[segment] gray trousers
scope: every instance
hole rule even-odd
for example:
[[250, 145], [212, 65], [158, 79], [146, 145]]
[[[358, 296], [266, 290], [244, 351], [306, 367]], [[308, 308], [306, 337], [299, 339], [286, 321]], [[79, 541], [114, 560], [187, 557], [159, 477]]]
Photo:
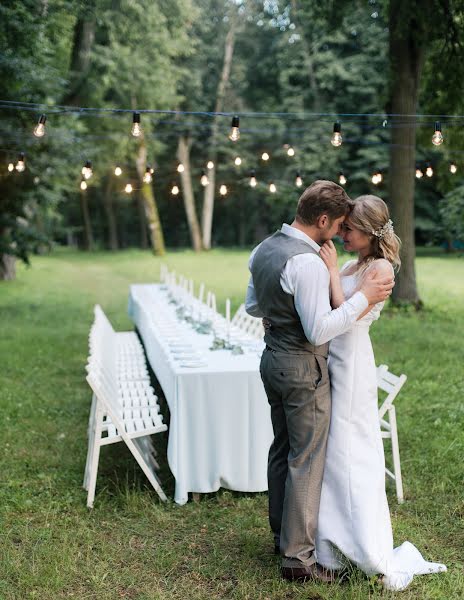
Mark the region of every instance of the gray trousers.
[[265, 349], [261, 361], [261, 375], [270, 405], [274, 439], [269, 452], [268, 466], [269, 514], [270, 525], [275, 537], [276, 544], [280, 545], [283, 566], [288, 567], [308, 566], [315, 562], [314, 551], [321, 490], [331, 409], [330, 388], [326, 357], [309, 354], [291, 354]]

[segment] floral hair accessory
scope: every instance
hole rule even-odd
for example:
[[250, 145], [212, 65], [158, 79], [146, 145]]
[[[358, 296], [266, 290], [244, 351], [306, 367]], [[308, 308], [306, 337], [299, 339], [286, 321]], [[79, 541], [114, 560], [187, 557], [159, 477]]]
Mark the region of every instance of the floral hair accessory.
[[377, 237], [377, 238], [382, 239], [388, 234], [393, 233], [394, 230], [392, 221], [389, 219], [386, 224], [376, 230], [372, 230], [372, 234]]

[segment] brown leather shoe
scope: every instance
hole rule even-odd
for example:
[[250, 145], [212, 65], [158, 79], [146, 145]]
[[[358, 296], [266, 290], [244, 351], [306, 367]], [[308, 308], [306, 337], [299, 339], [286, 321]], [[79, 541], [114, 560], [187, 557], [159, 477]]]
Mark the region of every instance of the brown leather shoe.
[[326, 583], [333, 583], [335, 579], [333, 572], [326, 569], [316, 563], [306, 567], [282, 567], [281, 570], [282, 577], [287, 580], [304, 582], [309, 580], [314, 581], [320, 581]]

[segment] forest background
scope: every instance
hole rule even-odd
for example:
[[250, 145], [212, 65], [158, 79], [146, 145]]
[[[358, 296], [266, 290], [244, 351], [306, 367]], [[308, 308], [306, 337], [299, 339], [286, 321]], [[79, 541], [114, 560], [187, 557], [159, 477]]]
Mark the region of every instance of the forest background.
[[[403, 268], [397, 279], [396, 300], [420, 305], [414, 269], [415, 245], [442, 245], [450, 251], [464, 242], [464, 199], [461, 77], [463, 2], [375, 0], [349, 2], [338, 0], [322, 5], [294, 0], [103, 0], [91, 1], [33, 0], [0, 6], [0, 134], [0, 278], [14, 278], [15, 258], [48, 251], [54, 243], [75, 245], [83, 249], [142, 247], [163, 255], [165, 248], [193, 247], [197, 252], [215, 246], [250, 247], [291, 217], [302, 188], [296, 185], [298, 174], [306, 186], [319, 177], [338, 181], [342, 172], [350, 197], [373, 192], [389, 202], [398, 233], [403, 241]], [[234, 143], [228, 139], [232, 114], [240, 115], [241, 140]], [[343, 144], [335, 149], [329, 141], [336, 119], [342, 124]], [[31, 133], [41, 114], [47, 115], [46, 136], [37, 139]], [[141, 111], [142, 136], [131, 136], [132, 111]], [[430, 143], [438, 119], [446, 142], [438, 147]], [[81, 191], [81, 168], [90, 160], [94, 173]], [[21, 152], [25, 152], [26, 170], [20, 174], [14, 167]], [[153, 169], [152, 182], [142, 183], [147, 169]], [[374, 185], [371, 177], [380, 171], [384, 180]], [[259, 184], [249, 186], [253, 170]], [[203, 172], [209, 181], [205, 188], [200, 182]], [[270, 155], [268, 162], [261, 159], [263, 151]]]

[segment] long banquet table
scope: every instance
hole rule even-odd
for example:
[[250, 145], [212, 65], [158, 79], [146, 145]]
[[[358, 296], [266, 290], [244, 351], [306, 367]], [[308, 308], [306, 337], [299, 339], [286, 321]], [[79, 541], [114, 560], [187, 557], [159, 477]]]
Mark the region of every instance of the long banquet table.
[[[139, 284], [130, 286], [128, 311], [142, 338], [149, 362], [164, 392], [170, 412], [168, 447], [168, 464], [175, 478], [175, 501], [181, 505], [187, 502], [189, 492], [204, 493], [217, 491], [221, 487], [242, 492], [258, 492], [267, 490], [267, 454], [273, 438], [269, 407], [259, 373], [259, 343], [243, 344], [244, 354], [235, 355], [229, 350], [210, 350], [214, 335], [198, 333], [190, 324], [178, 318], [175, 305], [171, 303], [166, 286], [158, 284]], [[219, 326], [224, 327], [225, 320], [218, 314]]]

